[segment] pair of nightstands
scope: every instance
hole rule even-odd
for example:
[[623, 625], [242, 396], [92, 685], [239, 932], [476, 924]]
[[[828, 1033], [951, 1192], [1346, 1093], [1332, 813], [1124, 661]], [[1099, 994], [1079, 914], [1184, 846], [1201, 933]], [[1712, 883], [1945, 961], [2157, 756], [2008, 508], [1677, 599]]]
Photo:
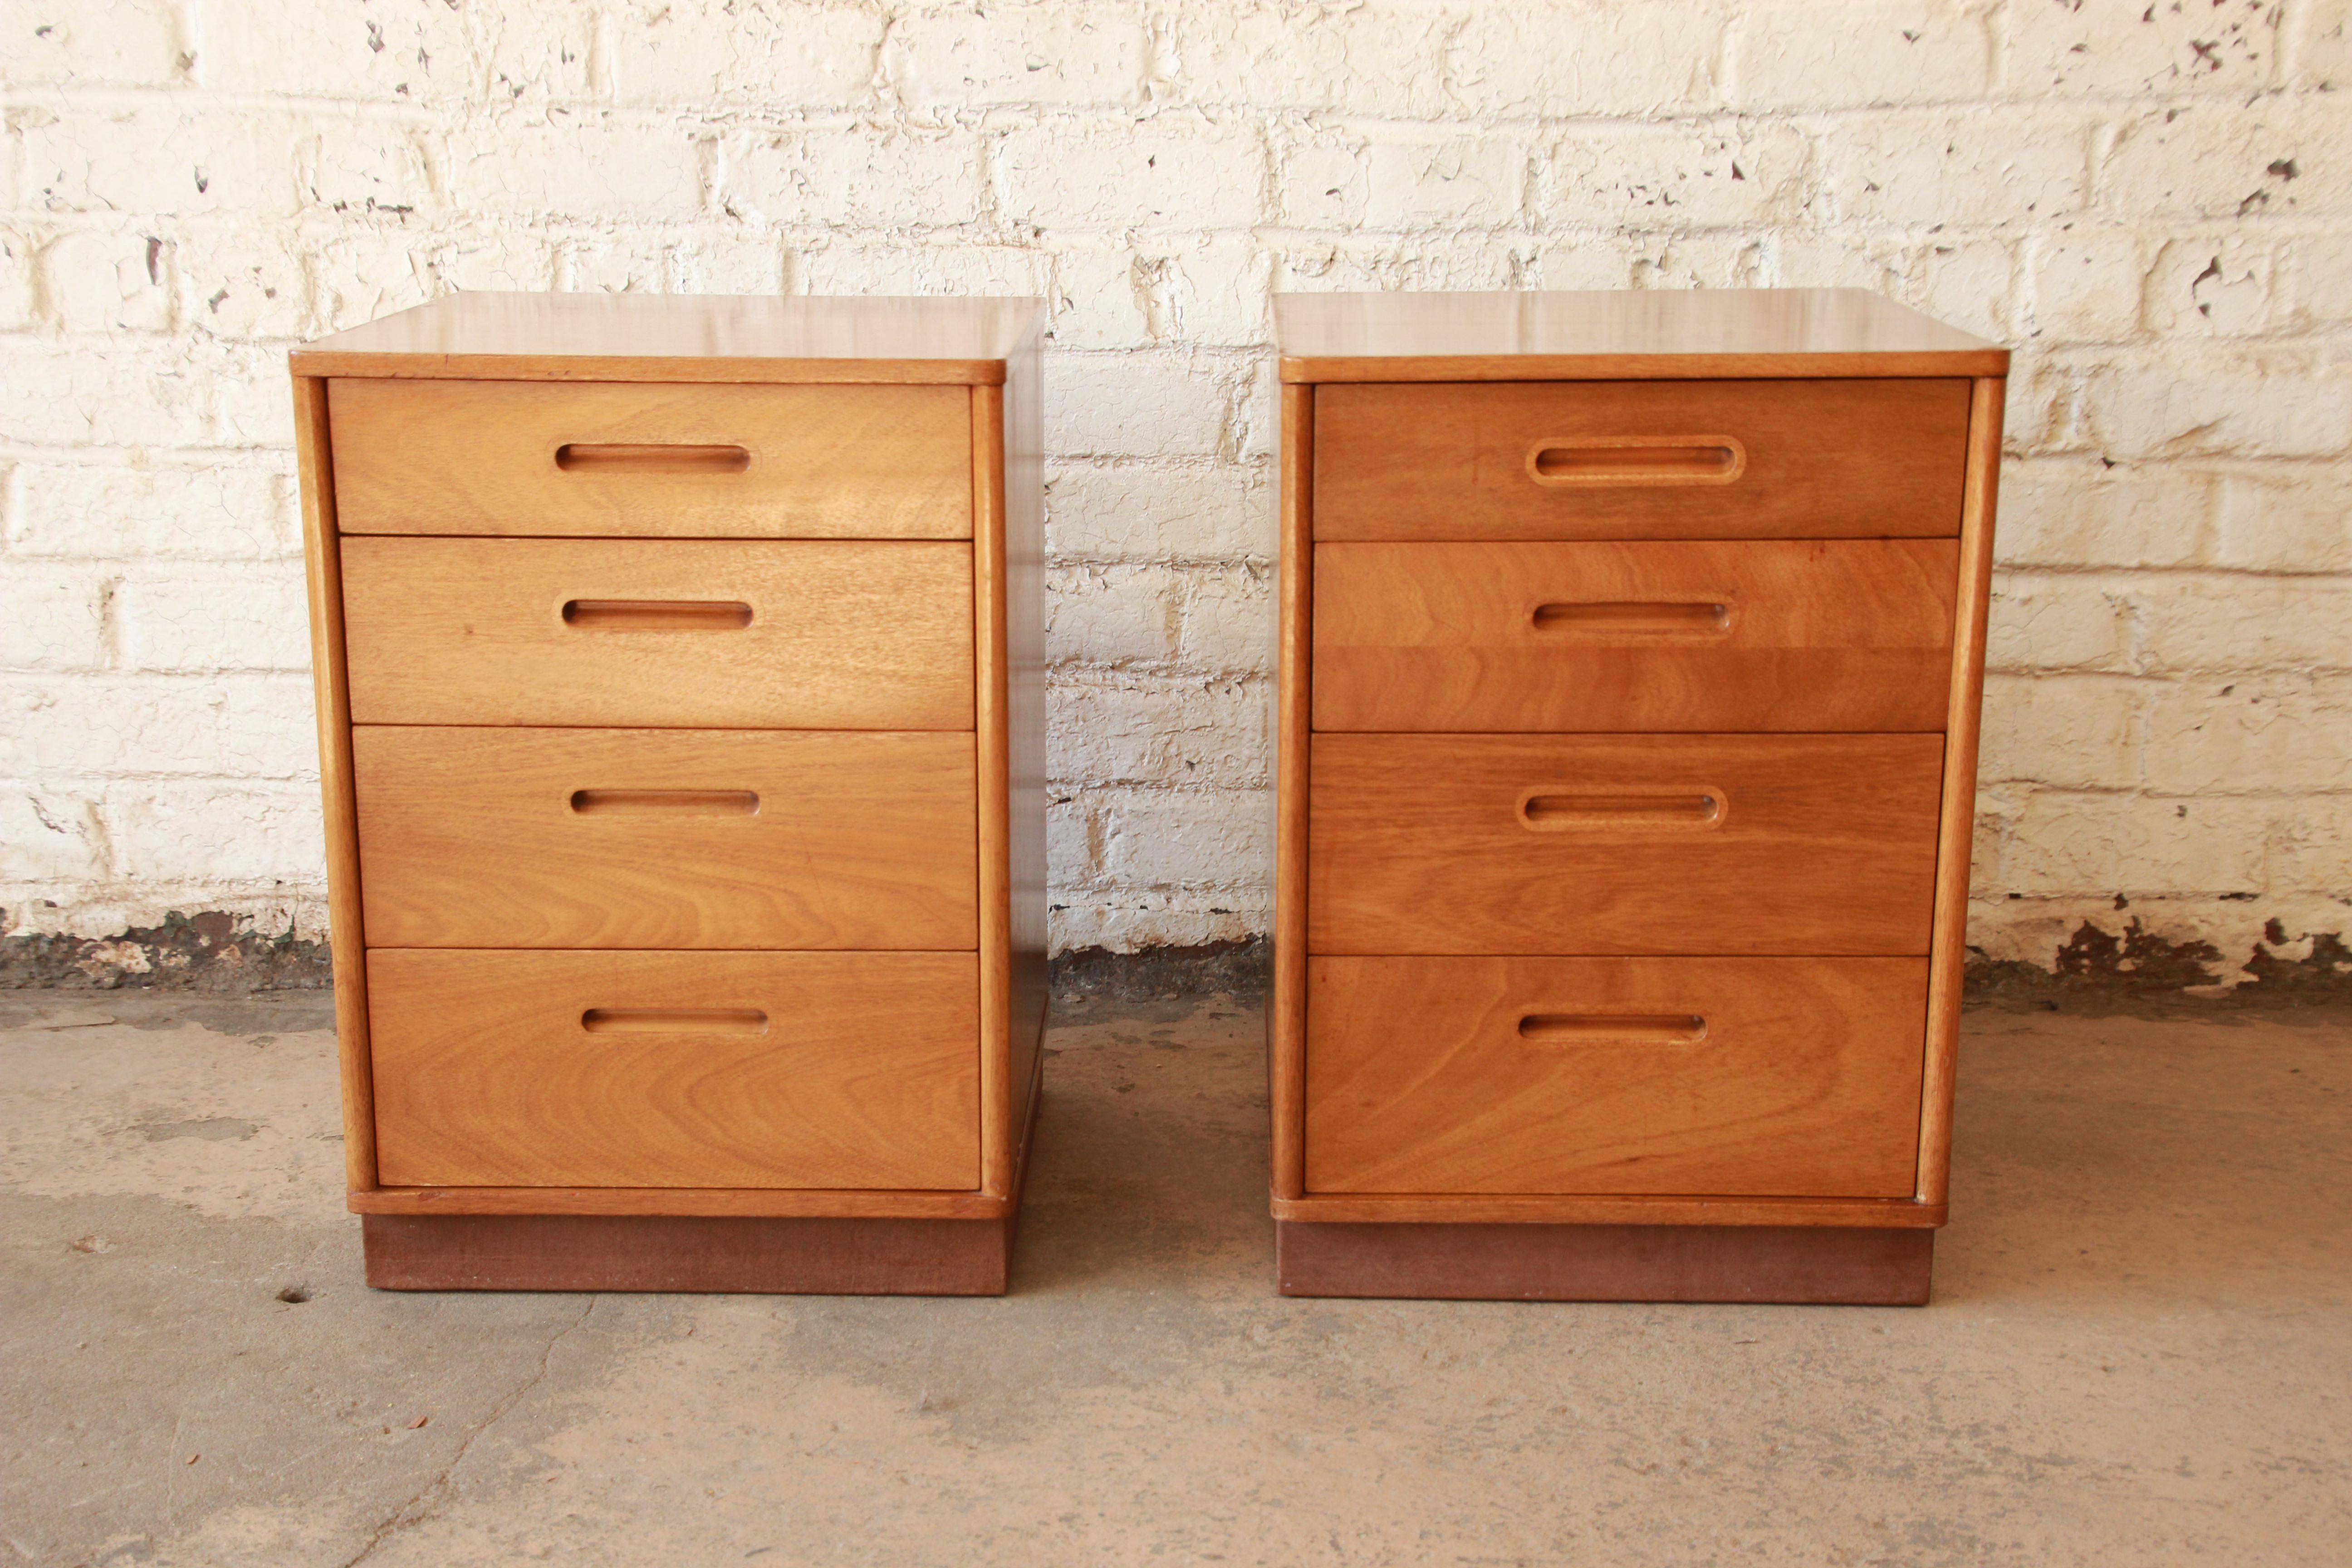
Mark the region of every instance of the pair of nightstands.
[[[963, 1292], [1003, 1289], [1045, 1019], [1040, 451], [1034, 302], [457, 296], [297, 353], [352, 1197], [381, 1286]], [[1270, 1005], [1279, 1279], [1290, 1293], [1835, 1300], [1923, 1300], [1943, 1191], [2003, 353], [1863, 294], [1787, 293], [1285, 297], [1276, 966]]]

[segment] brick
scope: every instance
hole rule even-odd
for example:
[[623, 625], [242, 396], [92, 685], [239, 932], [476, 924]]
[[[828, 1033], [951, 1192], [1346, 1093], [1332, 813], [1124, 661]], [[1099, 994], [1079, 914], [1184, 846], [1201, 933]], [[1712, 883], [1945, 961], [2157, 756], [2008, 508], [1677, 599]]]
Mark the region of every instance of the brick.
[[[554, 247], [544, 236], [501, 226], [485, 231], [468, 230], [433, 248], [429, 266], [434, 293], [464, 289], [543, 289], [552, 287], [557, 265]], [[398, 237], [388, 237], [387, 243], [396, 247]]]
[[1092, 565], [1060, 566], [1047, 574], [1045, 599], [1045, 645], [1049, 663], [1082, 662], [1106, 666], [1165, 663], [1174, 657], [1178, 631], [1180, 579], [1169, 567], [1151, 564]]
[[740, 230], [697, 229], [671, 249], [669, 281], [675, 291], [691, 293], [775, 294], [786, 290], [786, 257], [776, 237], [761, 229], [749, 227]]
[[2111, 458], [2209, 455], [2335, 458], [2352, 447], [2352, 381], [2312, 376], [2308, 362], [2266, 351], [2124, 356], [2093, 370], [2084, 378], [2086, 435]]
[[618, 232], [597, 227], [584, 232], [549, 231], [556, 242], [556, 286], [566, 292], [665, 292], [672, 268], [671, 259], [677, 241], [673, 234], [635, 230]]
[[2340, 464], [2330, 468], [2262, 468], [2230, 472], [2221, 477], [2210, 558], [2213, 565], [2252, 571], [2352, 571], [2352, 468]]
[[1643, 237], [1636, 242], [1628, 281], [1635, 289], [1679, 289], [1720, 287], [1750, 287], [1759, 285], [1769, 264], [1769, 249], [1763, 242], [1733, 231], [1705, 231], [1688, 235]]
[[292, 156], [284, 123], [273, 116], [226, 108], [197, 107], [194, 100], [176, 96], [124, 101], [58, 99], [50, 106], [14, 108], [7, 118], [19, 143], [19, 202], [53, 213], [85, 212], [123, 216], [228, 211], [254, 216], [289, 216], [297, 202]]
[[2144, 769], [2149, 787], [2179, 795], [2337, 791], [2352, 789], [2352, 677], [2337, 676], [2253, 676], [2225, 681], [2204, 679], [2165, 683], [2150, 697]]
[[324, 855], [320, 800], [313, 784], [240, 784], [192, 780], [110, 785], [100, 800], [121, 865], [137, 868], [142, 879], [152, 884], [179, 881], [214, 887], [268, 879], [313, 886], [323, 879]]
[[1057, 894], [1049, 921], [1049, 939], [1055, 952], [1099, 946], [1128, 952], [1163, 945], [1193, 946], [1239, 940], [1265, 931], [1270, 921], [1266, 896], [1234, 889], [1145, 889]]
[[819, 295], [861, 293], [928, 295], [949, 294], [1046, 298], [1050, 289], [1052, 259], [1037, 250], [1005, 245], [975, 244], [944, 237], [937, 241], [897, 240], [880, 235], [870, 240], [827, 239], [798, 252], [798, 272], [803, 292]]
[[0, 616], [0, 668], [14, 670], [95, 669], [110, 661], [109, 610], [114, 574], [110, 567], [10, 563], [0, 573], [8, 613]]
[[1047, 535], [1049, 554], [1062, 560], [1270, 558], [1274, 548], [1273, 477], [1268, 469], [1205, 462], [1081, 462], [1055, 460], [1047, 468]]
[[1050, 886], [1061, 888], [1061, 876], [1087, 874], [1101, 863], [1101, 843], [1097, 813], [1090, 801], [1065, 795], [1049, 799], [1046, 809], [1046, 847]]
[[1644, 226], [1789, 222], [1800, 216], [1809, 194], [1813, 152], [1807, 134], [1789, 124], [1714, 120], [1700, 124], [1582, 126], [1553, 145], [1538, 209], [1548, 221]]
[[[95, 802], [72, 788], [45, 784], [0, 786], [0, 887], [36, 889], [47, 893], [68, 892], [70, 884], [96, 880], [108, 875], [107, 836]], [[11, 918], [21, 912], [11, 908]]]
[[1179, 342], [1205, 346], [1263, 347], [1271, 341], [1267, 284], [1271, 260], [1248, 236], [1213, 236], [1191, 245], [1076, 240], [1055, 245], [1052, 339], [1059, 346], [1077, 348], [1136, 347]]
[[2352, 886], [2352, 812], [2341, 797], [2324, 797], [2282, 804], [2274, 810], [2268, 846], [2273, 885], [2279, 889], [2312, 890], [2333, 897], [2325, 919], [2304, 926], [2289, 926], [2289, 931], [2346, 930], [2341, 889]]
[[2098, 579], [1997, 572], [1990, 595], [1988, 668], [2006, 671], [2074, 669], [2119, 671], [2128, 667], [2129, 615], [2123, 591]]
[[1896, 295], [1901, 301], [1958, 328], [2000, 342], [2011, 342], [2018, 334], [2018, 281], [2022, 268], [2017, 244], [2004, 239], [1968, 240], [1956, 238], [1933, 241], [1916, 251], [1910, 283]]
[[35, 325], [37, 302], [35, 285], [35, 272], [39, 246], [32, 231], [0, 226], [0, 331], [22, 331]]
[[1227, 447], [1237, 385], [1234, 368], [1205, 357], [1157, 353], [1114, 355], [1055, 353], [1049, 355], [1044, 375], [1045, 448], [1060, 456], [1158, 457], [1220, 455]]
[[116, 598], [123, 666], [129, 668], [157, 671], [306, 670], [310, 668], [307, 597], [300, 562], [289, 559], [222, 567], [192, 563], [167, 570], [145, 564], [126, 574]]
[[1274, 670], [1276, 619], [1274, 571], [1269, 567], [1223, 565], [1192, 568], [1183, 574], [1181, 599], [1180, 658], [1187, 665], [1197, 669], [1229, 674], [1271, 676]]
[[630, 0], [612, 9], [611, 93], [621, 103], [692, 105], [738, 100], [793, 106], [803, 110], [858, 108], [876, 100], [877, 56], [886, 29], [882, 16], [849, 5], [744, 6], [732, 0]]
[[1104, 805], [1104, 859], [1107, 875], [1124, 886], [1217, 888], [1253, 887], [1267, 879], [1273, 861], [1272, 815], [1259, 793], [1216, 790], [1181, 792], [1122, 790], [1108, 793]]
[[1130, 105], [1139, 96], [1150, 50], [1143, 16], [1132, 5], [1063, 3], [927, 5], [896, 16], [880, 58], [899, 100], [920, 112], [952, 114], [1003, 105]]
[[2352, 233], [2293, 234], [2278, 237], [2272, 246], [2278, 275], [2274, 308], [2279, 324], [2288, 331], [2306, 333], [2352, 327], [2352, 291], [2343, 288], [2342, 279], [2352, 275]]
[[2159, 248], [2142, 291], [2142, 325], [2151, 333], [2172, 336], [2213, 336], [2260, 333], [2269, 326], [2272, 315], [2273, 264], [2269, 244], [2231, 236], [2170, 239]]
[[2040, 791], [2025, 799], [2001, 852], [2006, 889], [2031, 896], [2099, 896], [2128, 891], [2133, 897], [2261, 891], [2266, 888], [2267, 809], [2263, 802], [2227, 798], [2185, 800], [2157, 796]]
[[1714, 69], [1725, 27], [1720, 8], [1696, 0], [1637, 0], [1617, 4], [1531, 0], [1518, 5], [1477, 7], [1451, 30], [1446, 65], [1449, 94], [1465, 114], [1479, 119], [1643, 114], [1715, 106], [1724, 100]]
[[1083, 680], [1062, 675], [1048, 689], [1048, 777], [1058, 782], [1084, 781], [1087, 785], [1144, 784], [1250, 788], [1266, 784], [1268, 706], [1272, 688], [1265, 681], [1221, 678], [1148, 679], [1114, 676]]
[[0, 775], [22, 778], [152, 776], [169, 775], [296, 780], [316, 777], [317, 762], [311, 684], [306, 674], [208, 674], [182, 677], [110, 673], [15, 678], [0, 684], [0, 710], [8, 721], [0, 731]]
[[2165, 464], [2107, 466], [2095, 459], [2063, 458], [2013, 462], [2004, 471], [1999, 500], [1996, 549], [2003, 565], [2160, 567], [2200, 563], [2210, 557], [2222, 480], [2213, 475]]
[[9, 392], [9, 436], [14, 442], [55, 447], [102, 445], [168, 447], [212, 443], [217, 436], [221, 388], [203, 376], [189, 374], [185, 354], [136, 340], [103, 345], [104, 340], [47, 341], [20, 336], [0, 340], [0, 384]]
[[2013, 6], [2007, 11], [2006, 84], [2012, 92], [2079, 98], [2124, 97], [2202, 93], [2245, 96], [2271, 85], [2274, 78], [2281, 5], [2272, 3], [2231, 7], [2154, 5], [2125, 21], [2122, 5], [2042, 4]]
[[210, 335], [225, 339], [278, 341], [306, 337], [312, 331], [304, 247], [289, 233], [209, 225], [176, 226], [172, 252], [186, 323]]
[[[538, 0], [528, 5], [501, 7], [480, 47], [492, 102], [546, 103], [581, 100], [610, 88], [609, 52], [599, 47], [597, 34], [603, 6], [595, 0]], [[596, 68], [602, 65], [607, 80], [598, 80]]]
[[1979, 780], [1988, 783], [2020, 781], [2074, 790], [2113, 788], [2137, 782], [2145, 683], [2127, 679], [2074, 675], [2021, 677], [1994, 674], [1987, 677], [1984, 694]]
[[177, 245], [161, 233], [165, 226], [156, 225], [152, 233], [131, 229], [86, 230], [65, 234], [51, 241], [39, 254], [42, 281], [52, 320], [67, 332], [164, 331], [173, 326]]
[[2072, 111], [2009, 110], [1997, 123], [1968, 110], [1888, 111], [1847, 119], [1823, 145], [1827, 209], [1817, 216], [1832, 220], [1932, 226], [1990, 225], [2063, 217], [2082, 208], [2087, 197], [2088, 123]]
[[2337, 91], [2352, 86], [2352, 5], [2344, 0], [2313, 0], [2289, 7], [2288, 23], [2293, 37], [2292, 86]]
[[246, 560], [281, 556], [299, 549], [289, 467], [283, 463], [223, 460], [215, 455], [200, 467], [152, 468], [24, 462], [16, 465], [6, 539], [9, 553], [21, 557]]
[[363, 7], [331, 5], [287, 6], [268, 0], [196, 0], [203, 25], [193, 75], [209, 91], [428, 103], [471, 99], [478, 81], [477, 58], [465, 13], [439, 0], [382, 0]]
[[692, 218], [703, 212], [701, 131], [664, 119], [594, 111], [528, 124], [487, 121], [450, 134], [450, 203], [460, 209], [498, 211], [517, 223], [552, 218], [625, 218], [640, 221]]
[[[299, 195], [308, 207], [321, 213], [401, 220], [415, 215], [437, 216], [446, 204], [435, 184], [427, 134], [364, 112], [315, 113], [306, 118], [296, 140]], [[557, 188], [572, 189], [567, 171], [547, 171]]]
[[1776, 286], [1833, 287], [1862, 288], [1890, 296], [1906, 286], [1909, 262], [1900, 247], [1852, 235], [1793, 232], [1768, 235], [1763, 241], [1766, 269], [1762, 281]]
[[1981, 98], [1991, 81], [1993, 41], [1985, 12], [1959, 5], [1899, 0], [1893, 4], [1827, 5], [1775, 5], [1745, 8], [1732, 24], [1727, 52], [1730, 63], [1727, 100], [1743, 110], [1832, 108], [1947, 102]]
[[316, 331], [323, 333], [351, 329], [436, 297], [440, 291], [436, 247], [419, 245], [417, 237], [396, 230], [362, 229], [345, 233], [310, 247], [308, 258], [309, 289]]
[[2352, 580], [2320, 578], [2248, 579], [2243, 577], [2168, 576], [2133, 589], [2144, 668], [2160, 671], [2216, 671], [2315, 668], [2352, 670]]
[[2137, 228], [2069, 224], [2032, 243], [2028, 264], [2033, 304], [2031, 316], [2032, 335], [2067, 342], [2119, 342], [2137, 336], [2142, 316], [2142, 290], [2151, 260], [2151, 244]]
[[2352, 138], [2352, 113], [2333, 101], [2342, 95], [2327, 94], [2293, 105], [2271, 102], [2256, 109], [2208, 101], [2145, 111], [2121, 123], [2097, 177], [2101, 203], [2145, 222], [2180, 217], [2233, 219], [2255, 215], [2342, 214], [2352, 210], [2352, 160], [2344, 153]]
[[1258, 221], [1266, 177], [1266, 151], [1255, 131], [1244, 125], [1223, 125], [1176, 110], [1122, 126], [1057, 121], [1006, 132], [991, 152], [999, 211], [1007, 222], [1046, 229], [1174, 226], [1189, 230], [1244, 227]]
[[12, 7], [7, 23], [7, 79], [14, 89], [45, 86], [166, 86], [184, 79], [187, 47], [178, 5], [168, 0], [30, 0]]
[[1179, 6], [1162, 18], [1164, 86], [1155, 87], [1155, 95], [1211, 108], [1288, 110], [1349, 110], [1395, 118], [1441, 118], [1455, 107], [1445, 91], [1448, 36], [1459, 20], [1422, 6], [1382, 3], [1349, 6], [1343, 10], [1308, 9], [1258, 0], [1244, 4]]
[[286, 378], [287, 364], [283, 346], [229, 342], [198, 337], [186, 341], [183, 369], [188, 376], [210, 380], [217, 386], [213, 411], [214, 439], [223, 447], [289, 449], [293, 441], [292, 400]]
[[[1376, 291], [1389, 289], [1472, 290], [1530, 286], [1547, 247], [1536, 237], [1472, 232], [1449, 237], [1444, 245], [1425, 244], [1416, 237], [1360, 237], [1350, 234], [1282, 238], [1272, 250], [1273, 288], [1281, 291], [1317, 292]], [[1580, 239], [1559, 247], [1580, 255], [1594, 242]]]
[[1328, 136], [1286, 153], [1279, 179], [1278, 209], [1286, 224], [1314, 228], [1403, 230], [1433, 225], [1498, 226], [1517, 223], [1524, 215], [1529, 150], [1505, 138], [1438, 134], [1408, 138], [1388, 131], [1377, 137], [1339, 139]]
[[978, 139], [960, 131], [898, 131], [859, 126], [730, 137], [724, 144], [723, 204], [731, 214], [758, 222], [806, 226], [847, 225], [930, 227], [971, 223], [981, 214], [983, 191]]

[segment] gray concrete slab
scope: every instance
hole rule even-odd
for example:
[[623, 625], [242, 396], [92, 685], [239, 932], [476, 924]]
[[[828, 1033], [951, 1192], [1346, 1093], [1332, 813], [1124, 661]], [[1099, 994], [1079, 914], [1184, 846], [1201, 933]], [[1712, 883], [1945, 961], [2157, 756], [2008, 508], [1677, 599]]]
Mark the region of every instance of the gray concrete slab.
[[1964, 1058], [1954, 1210], [1931, 1308], [1895, 1310], [1286, 1301], [1272, 1295], [1258, 1017], [1232, 1001], [1081, 1009], [1058, 1026], [1013, 1294], [1001, 1300], [376, 1294], [361, 1284], [355, 1222], [341, 1212], [331, 1019], [318, 996], [247, 1002], [12, 993], [0, 1010], [0, 1560], [47, 1564], [923, 1563], [2341, 1563], [2352, 1533], [2352, 1184], [2346, 1179], [2352, 1026], [2334, 1013], [2224, 1021], [1973, 1013]]

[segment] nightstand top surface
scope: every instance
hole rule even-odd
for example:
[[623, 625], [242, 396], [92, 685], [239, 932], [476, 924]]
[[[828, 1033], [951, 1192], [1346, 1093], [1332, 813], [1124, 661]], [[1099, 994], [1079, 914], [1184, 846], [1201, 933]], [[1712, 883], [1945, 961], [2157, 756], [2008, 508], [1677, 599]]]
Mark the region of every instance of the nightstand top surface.
[[1321, 382], [1848, 376], [1999, 376], [2008, 373], [2008, 351], [1865, 290], [1790, 289], [1547, 292], [1279, 294], [1275, 297], [1276, 329], [1285, 382]]
[[297, 374], [572, 380], [814, 381], [984, 384], [1003, 382], [1004, 364], [1042, 324], [1042, 301], [1031, 298], [685, 296], [611, 293], [459, 292], [327, 337], [293, 351], [292, 366]]

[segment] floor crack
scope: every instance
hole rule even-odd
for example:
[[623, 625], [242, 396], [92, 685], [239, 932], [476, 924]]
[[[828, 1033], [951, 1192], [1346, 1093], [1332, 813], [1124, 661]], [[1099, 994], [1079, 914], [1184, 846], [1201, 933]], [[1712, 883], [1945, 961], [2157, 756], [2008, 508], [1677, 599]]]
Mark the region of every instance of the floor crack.
[[586, 1323], [600, 1298], [592, 1293], [579, 1316], [553, 1334], [543, 1347], [532, 1373], [508, 1394], [467, 1432], [447, 1461], [373, 1530], [357, 1553], [343, 1563], [341, 1568], [358, 1568], [396, 1531], [421, 1521], [432, 1512], [425, 1501], [446, 1485], [478, 1437], [499, 1422], [525, 1396], [544, 1380], [557, 1345]]

